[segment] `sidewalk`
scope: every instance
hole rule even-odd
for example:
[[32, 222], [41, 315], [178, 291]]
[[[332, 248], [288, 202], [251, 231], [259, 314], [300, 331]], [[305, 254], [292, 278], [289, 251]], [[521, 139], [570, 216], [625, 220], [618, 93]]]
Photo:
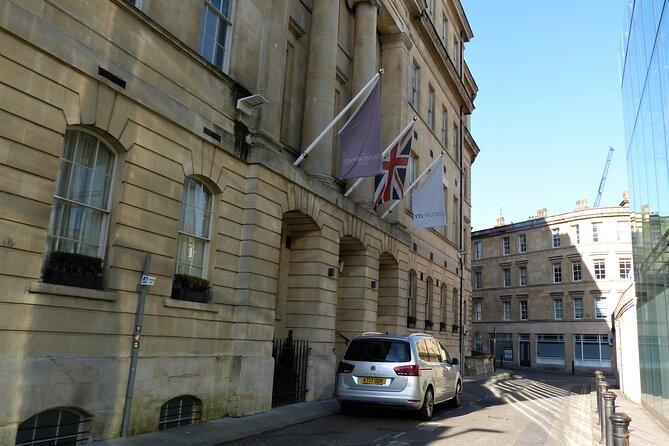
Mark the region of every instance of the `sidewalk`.
[[[629, 439], [631, 445], [669, 445], [669, 430], [653, 418], [641, 405], [630, 400], [618, 389], [608, 389], [617, 395], [615, 402], [615, 412], [627, 414], [632, 420], [629, 426]], [[591, 399], [593, 407], [593, 424], [595, 424], [597, 419], [596, 409], [597, 405], [597, 394], [596, 390], [591, 393]], [[600, 425], [595, 425], [593, 429], [593, 435], [596, 442], [600, 437]], [[593, 384], [592, 389], [596, 388]]]

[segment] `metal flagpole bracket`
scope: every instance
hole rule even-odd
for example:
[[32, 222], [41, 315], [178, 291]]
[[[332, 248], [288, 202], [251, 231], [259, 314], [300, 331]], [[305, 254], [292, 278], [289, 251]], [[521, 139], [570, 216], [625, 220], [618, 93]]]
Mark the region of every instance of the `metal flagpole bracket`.
[[[412, 120], [398, 135], [384, 150], [381, 155], [382, 159], [383, 158], [388, 155], [392, 149], [399, 141], [408, 128], [417, 121], [417, 117], [415, 115]], [[358, 178], [355, 182], [346, 192], [343, 196], [347, 197], [357, 188], [364, 178]]]

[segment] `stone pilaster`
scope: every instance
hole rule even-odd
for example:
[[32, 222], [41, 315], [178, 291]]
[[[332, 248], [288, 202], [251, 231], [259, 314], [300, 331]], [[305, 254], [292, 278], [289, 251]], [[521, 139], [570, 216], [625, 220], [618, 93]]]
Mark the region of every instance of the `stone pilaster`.
[[[352, 95], [357, 94], [360, 90], [374, 75], [378, 70], [376, 54], [377, 38], [376, 39], [378, 0], [348, 0], [348, 4], [355, 12], [352, 85]], [[373, 208], [374, 177], [364, 179], [351, 196], [354, 201], [369, 209]], [[350, 179], [347, 183], [347, 189], [356, 181]]]
[[[309, 53], [305, 91], [305, 102], [302, 135], [302, 151], [310, 145], [334, 117], [334, 85], [335, 87], [339, 0], [320, 0], [313, 2], [311, 22], [309, 37]], [[330, 183], [333, 182], [333, 163], [332, 132], [329, 132], [301, 164], [302, 168], [308, 173]]]

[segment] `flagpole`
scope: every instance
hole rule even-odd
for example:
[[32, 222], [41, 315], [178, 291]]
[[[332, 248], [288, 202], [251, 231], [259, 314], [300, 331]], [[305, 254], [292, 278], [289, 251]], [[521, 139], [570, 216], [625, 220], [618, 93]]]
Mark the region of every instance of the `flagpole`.
[[318, 143], [356, 102], [367, 90], [374, 82], [380, 78], [384, 71], [383, 69], [379, 69], [377, 73], [372, 78], [335, 118], [316, 138], [305, 150], [293, 164], [296, 167], [308, 156], [309, 152], [313, 150]]
[[[412, 189], [413, 189], [420, 179], [427, 173], [428, 173], [437, 162], [442, 159], [444, 152], [443, 150], [438, 157], [428, 166], [404, 192], [404, 196]], [[397, 200], [391, 205], [381, 217], [381, 219], [385, 218], [402, 200]]]
[[[417, 121], [417, 117], [414, 116], [413, 119], [398, 135], [387, 147], [382, 153], [381, 156], [383, 158], [390, 152], [392, 148], [401, 138], [408, 129]], [[362, 178], [358, 178], [350, 188], [346, 192], [343, 196], [347, 197], [356, 189], [359, 184], [363, 181], [364, 177]]]

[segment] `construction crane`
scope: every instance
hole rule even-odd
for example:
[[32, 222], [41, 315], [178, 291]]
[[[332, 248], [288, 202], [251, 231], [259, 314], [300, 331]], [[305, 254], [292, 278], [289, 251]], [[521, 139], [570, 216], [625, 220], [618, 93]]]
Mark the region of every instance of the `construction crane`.
[[598, 208], [599, 206], [603, 191], [608, 172], [612, 156], [614, 149], [610, 147], [602, 176], [600, 182], [599, 187], [595, 201], [594, 208]]

